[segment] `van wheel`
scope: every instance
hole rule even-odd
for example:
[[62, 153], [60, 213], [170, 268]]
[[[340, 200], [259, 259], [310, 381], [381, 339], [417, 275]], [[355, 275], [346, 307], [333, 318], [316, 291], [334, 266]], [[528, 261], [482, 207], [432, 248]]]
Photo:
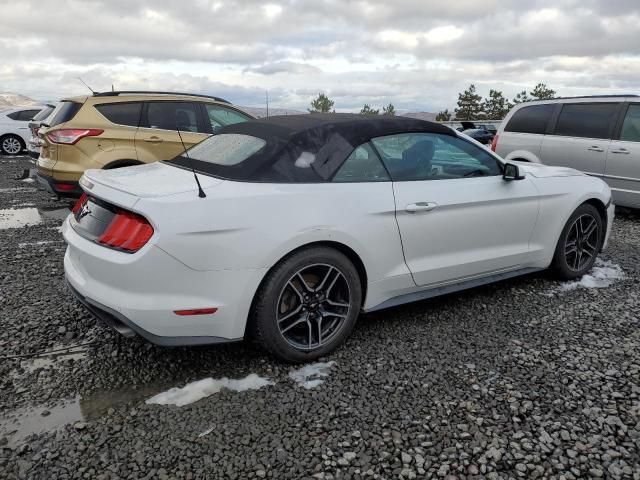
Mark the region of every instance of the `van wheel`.
[[314, 360], [330, 352], [345, 341], [353, 329], [360, 311], [362, 292], [360, 280], [357, 270], [347, 257], [333, 249], [325, 247], [312, 247], [294, 253], [281, 261], [269, 272], [255, 298], [249, 325], [250, 334], [257, 343], [275, 356], [285, 361], [298, 363]]
[[0, 150], [3, 155], [17, 155], [24, 151], [25, 147], [26, 147], [24, 141], [17, 135], [10, 134], [2, 137], [0, 141]]
[[566, 280], [578, 278], [585, 274], [592, 268], [604, 240], [603, 220], [597, 209], [589, 204], [583, 204], [575, 210], [567, 222], [561, 234], [555, 251], [552, 268], [559, 277]]

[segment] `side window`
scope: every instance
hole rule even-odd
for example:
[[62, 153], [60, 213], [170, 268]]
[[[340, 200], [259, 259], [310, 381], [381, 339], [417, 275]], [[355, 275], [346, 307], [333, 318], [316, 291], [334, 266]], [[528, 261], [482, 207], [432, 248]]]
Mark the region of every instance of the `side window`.
[[425, 133], [409, 133], [375, 138], [372, 142], [380, 154], [385, 165], [394, 181], [413, 181], [468, 178], [479, 176], [494, 176], [501, 175], [502, 171], [499, 161], [483, 148], [457, 137], [448, 135]]
[[193, 103], [185, 102], [157, 101], [159, 102], [148, 102], [147, 117], [147, 126], [151, 128], [167, 130], [177, 130], [191, 132], [198, 132], [196, 111]]
[[555, 104], [544, 104], [542, 105], [536, 105], [526, 106], [521, 108], [515, 112], [505, 127], [505, 131], [509, 132], [539, 134], [545, 134], [547, 126], [555, 108]]
[[251, 118], [234, 110], [223, 107], [219, 105], [211, 104], [205, 104], [206, 108], [207, 116], [211, 126], [212, 132], [215, 133], [223, 127], [229, 125], [249, 121]]
[[560, 136], [581, 137], [586, 138], [607, 139], [611, 138], [611, 134], [616, 120], [619, 104], [615, 103], [577, 103], [577, 104], [564, 104], [558, 119], [554, 134]]
[[18, 119], [18, 120], [23, 121], [30, 121], [38, 114], [40, 110], [26, 110], [19, 112]]
[[113, 103], [96, 105], [95, 107], [106, 119], [115, 124], [138, 127], [142, 106], [142, 102], [126, 102], [124, 103]]
[[7, 117], [13, 120], [19, 120], [19, 116], [21, 112], [17, 111], [19, 112], [13, 112], [9, 114], [7, 114]]
[[389, 177], [379, 158], [368, 143], [356, 148], [346, 160], [334, 176], [333, 182], [371, 182], [390, 181]]
[[640, 104], [631, 104], [628, 108], [622, 127], [620, 135], [620, 141], [627, 141], [640, 142]]

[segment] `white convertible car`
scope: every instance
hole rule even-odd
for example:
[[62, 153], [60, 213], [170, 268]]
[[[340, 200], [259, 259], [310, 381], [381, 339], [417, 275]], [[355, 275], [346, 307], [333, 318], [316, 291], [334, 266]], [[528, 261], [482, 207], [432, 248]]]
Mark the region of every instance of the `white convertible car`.
[[373, 117], [345, 114], [314, 114], [271, 118], [232, 125], [170, 161], [113, 170], [87, 170], [80, 183], [85, 192], [62, 227], [66, 241], [65, 272], [70, 288], [94, 315], [126, 336], [139, 335], [159, 345], [196, 345], [252, 338], [281, 359], [297, 362], [314, 359], [334, 349], [348, 337], [360, 312], [378, 310], [551, 267], [563, 279], [579, 277], [589, 270], [607, 241], [614, 214], [609, 187], [602, 181], [567, 168], [507, 163], [469, 138], [439, 124], [399, 117]]

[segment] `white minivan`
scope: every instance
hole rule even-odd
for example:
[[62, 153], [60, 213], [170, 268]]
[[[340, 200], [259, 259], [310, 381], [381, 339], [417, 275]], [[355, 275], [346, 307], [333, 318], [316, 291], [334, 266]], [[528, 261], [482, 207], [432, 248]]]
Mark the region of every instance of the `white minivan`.
[[505, 118], [494, 138], [492, 149], [507, 161], [522, 161], [571, 167], [605, 180], [612, 189], [614, 202], [618, 205], [640, 209], [640, 97], [636, 95], [561, 98], [529, 102], [516, 105]]

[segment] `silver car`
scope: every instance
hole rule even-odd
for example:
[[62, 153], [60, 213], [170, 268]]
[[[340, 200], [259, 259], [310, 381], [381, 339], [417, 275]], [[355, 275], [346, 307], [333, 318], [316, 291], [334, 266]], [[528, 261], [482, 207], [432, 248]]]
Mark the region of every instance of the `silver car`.
[[599, 96], [564, 98], [523, 103], [514, 107], [505, 118], [494, 138], [492, 149], [508, 161], [523, 161], [571, 167], [605, 180], [612, 189], [614, 202], [618, 205], [640, 209], [640, 97], [636, 95], [619, 96]]

